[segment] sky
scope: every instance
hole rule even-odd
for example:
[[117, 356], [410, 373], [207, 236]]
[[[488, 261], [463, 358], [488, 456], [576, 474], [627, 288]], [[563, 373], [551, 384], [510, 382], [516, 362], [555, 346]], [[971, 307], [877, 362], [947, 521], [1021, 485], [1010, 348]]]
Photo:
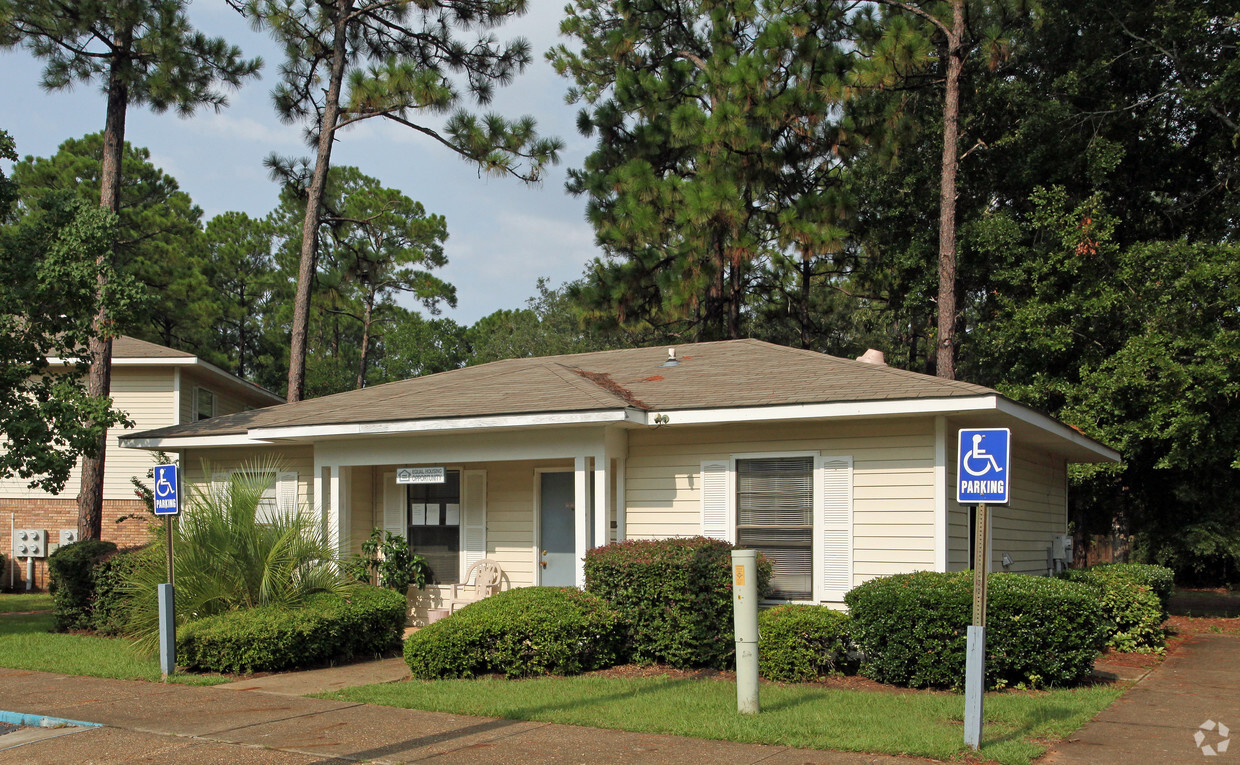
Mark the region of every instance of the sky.
[[[458, 306], [441, 314], [466, 326], [499, 309], [522, 307], [535, 292], [538, 277], [549, 277], [553, 286], [578, 277], [597, 252], [592, 230], [584, 218], [584, 200], [564, 192], [565, 169], [581, 166], [593, 143], [575, 132], [577, 106], [563, 101], [568, 84], [542, 57], [546, 50], [565, 39], [557, 36], [564, 0], [529, 0], [529, 12], [494, 31], [502, 41], [519, 35], [530, 41], [534, 62], [507, 87], [499, 88], [487, 110], [512, 118], [528, 113], [537, 119], [539, 134], [559, 137], [565, 144], [559, 165], [551, 168], [540, 185], [528, 186], [512, 178], [487, 177], [429, 138], [396, 124], [373, 119], [345, 130], [333, 150], [332, 165], [353, 165], [445, 217], [450, 235], [444, 249], [450, 263], [437, 274], [457, 287]], [[260, 218], [276, 207], [278, 189], [261, 163], [269, 155], [312, 157], [302, 138], [302, 126], [282, 124], [276, 117], [269, 93], [282, 57], [265, 33], [256, 31], [222, 0], [199, 0], [188, 5], [190, 21], [206, 34], [226, 37], [248, 57], [261, 56], [265, 63], [261, 76], [229, 94], [229, 107], [218, 113], [203, 109], [188, 119], [130, 106], [125, 139], [150, 150], [153, 163], [178, 181], [204, 213], [203, 222], [222, 212], [238, 210]], [[19, 155], [51, 156], [62, 141], [103, 129], [105, 96], [95, 84], [78, 85], [73, 90], [48, 92], [38, 86], [43, 65], [22, 49], [0, 52], [0, 78], [5, 106], [0, 126], [14, 137]]]

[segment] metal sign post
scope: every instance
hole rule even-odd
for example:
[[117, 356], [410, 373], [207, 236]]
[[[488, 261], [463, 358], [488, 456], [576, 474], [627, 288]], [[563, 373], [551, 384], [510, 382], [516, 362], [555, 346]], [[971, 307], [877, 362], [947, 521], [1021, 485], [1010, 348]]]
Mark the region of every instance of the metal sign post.
[[166, 678], [175, 672], [175, 602], [174, 581], [173, 524], [179, 511], [179, 473], [177, 465], [159, 465], [154, 468], [155, 487], [153, 493], [154, 512], [158, 516], [165, 516], [167, 564], [168, 583], [158, 585], [158, 605], [160, 628], [160, 665], [162, 675]]
[[987, 596], [987, 574], [989, 567], [989, 503], [1004, 504], [1008, 502], [1011, 483], [1010, 469], [1011, 457], [1010, 431], [1006, 428], [960, 429], [958, 441], [957, 487], [957, 503], [978, 503], [976, 512], [973, 567], [974, 577], [972, 623], [967, 629], [964, 728], [965, 743], [975, 751], [980, 748], [982, 729], [985, 682], [985, 631]]

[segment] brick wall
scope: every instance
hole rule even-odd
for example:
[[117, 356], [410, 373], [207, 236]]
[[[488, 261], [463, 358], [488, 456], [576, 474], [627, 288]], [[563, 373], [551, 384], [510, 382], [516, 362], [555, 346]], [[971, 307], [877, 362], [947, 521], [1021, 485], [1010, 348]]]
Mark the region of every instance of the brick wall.
[[[37, 529], [46, 531], [51, 544], [58, 544], [60, 529], [77, 529], [77, 504], [75, 499], [0, 499], [0, 550], [9, 562], [0, 571], [0, 590], [9, 590], [11, 581], [13, 590], [23, 591], [26, 587], [27, 564], [25, 559], [12, 560], [11, 529]], [[123, 548], [143, 545], [149, 541], [152, 523], [158, 525], [141, 500], [103, 500], [102, 538]], [[46, 559], [35, 559], [34, 566], [33, 588], [39, 590], [47, 590]]]

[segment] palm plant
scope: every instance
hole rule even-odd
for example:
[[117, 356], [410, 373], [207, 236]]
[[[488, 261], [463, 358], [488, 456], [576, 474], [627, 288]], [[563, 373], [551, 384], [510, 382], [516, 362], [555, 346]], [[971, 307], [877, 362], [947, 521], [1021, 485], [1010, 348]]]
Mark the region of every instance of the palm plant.
[[[342, 592], [352, 586], [340, 565], [339, 556], [310, 507], [277, 507], [275, 513], [259, 513], [280, 466], [269, 463], [250, 463], [235, 471], [226, 482], [192, 486], [174, 532], [175, 611], [177, 624], [232, 610], [265, 606], [298, 607], [313, 592]], [[151, 651], [156, 648], [159, 634], [157, 585], [167, 581], [165, 537], [161, 534], [151, 546], [143, 564], [135, 567], [125, 587], [128, 593], [127, 633]]]

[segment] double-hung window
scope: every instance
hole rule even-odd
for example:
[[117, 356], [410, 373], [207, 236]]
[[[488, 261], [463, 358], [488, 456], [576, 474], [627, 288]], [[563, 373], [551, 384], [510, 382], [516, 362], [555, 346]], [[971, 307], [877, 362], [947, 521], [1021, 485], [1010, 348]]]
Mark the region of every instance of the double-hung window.
[[748, 459], [737, 459], [736, 464], [736, 501], [737, 543], [743, 547], [757, 550], [774, 563], [772, 582], [773, 598], [791, 600], [809, 600], [813, 594], [813, 458], [807, 456]]

